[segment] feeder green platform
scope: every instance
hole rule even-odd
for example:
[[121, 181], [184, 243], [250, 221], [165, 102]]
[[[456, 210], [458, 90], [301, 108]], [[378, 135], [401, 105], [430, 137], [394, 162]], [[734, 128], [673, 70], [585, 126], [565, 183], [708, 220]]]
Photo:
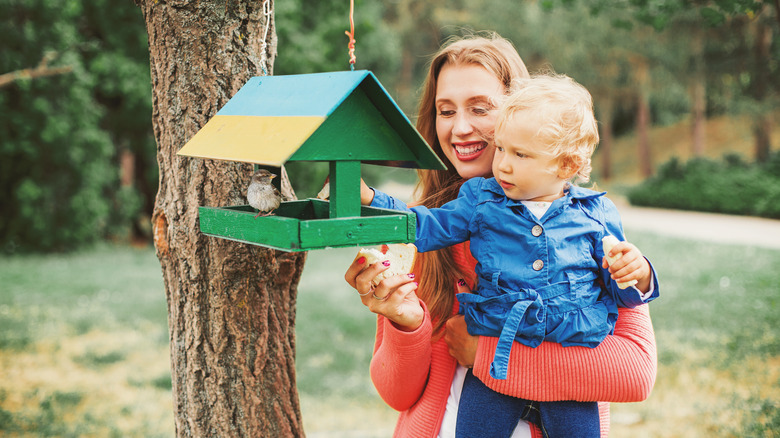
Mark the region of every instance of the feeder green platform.
[[351, 71], [299, 75], [253, 77], [225, 105], [177, 154], [185, 156], [243, 162], [278, 167], [289, 161], [327, 161], [330, 169], [330, 202], [313, 199], [286, 202], [271, 216], [254, 218], [256, 211], [251, 206], [200, 207], [200, 230], [206, 234], [291, 251], [415, 241], [415, 218], [413, 214], [360, 206], [360, 163], [414, 168], [439, 169], [446, 168], [375, 77], [370, 71]]

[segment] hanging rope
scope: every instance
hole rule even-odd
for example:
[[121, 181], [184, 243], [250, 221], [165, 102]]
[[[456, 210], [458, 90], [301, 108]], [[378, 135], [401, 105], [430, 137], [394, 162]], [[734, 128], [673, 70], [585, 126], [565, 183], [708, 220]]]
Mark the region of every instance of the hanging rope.
[[349, 16], [350, 22], [350, 31], [345, 31], [345, 33], [349, 38], [348, 49], [349, 47], [348, 53], [350, 57], [349, 63], [350, 65], [350, 69], [354, 72], [354, 66], [356, 62], [355, 49], [355, 45], [356, 41], [354, 37], [354, 0], [350, 0], [350, 12]]
[[267, 41], [268, 32], [271, 24], [271, 13], [270, 0], [264, 0], [263, 5], [263, 13], [265, 20], [265, 29], [263, 37], [261, 43], [261, 57], [260, 62], [262, 71], [264, 76], [268, 76], [268, 72], [266, 66], [267, 56], [267, 52], [266, 54], [268, 44]]

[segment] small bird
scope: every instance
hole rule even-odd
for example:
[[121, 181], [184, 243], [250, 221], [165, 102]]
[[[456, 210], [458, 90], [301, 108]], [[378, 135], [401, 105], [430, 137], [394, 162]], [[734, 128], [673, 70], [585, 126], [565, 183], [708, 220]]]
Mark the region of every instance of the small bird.
[[247, 198], [249, 205], [259, 210], [255, 218], [261, 216], [268, 216], [281, 205], [281, 196], [279, 191], [273, 186], [271, 182], [273, 178], [278, 176], [264, 169], [261, 169], [253, 174], [252, 178], [247, 190]]

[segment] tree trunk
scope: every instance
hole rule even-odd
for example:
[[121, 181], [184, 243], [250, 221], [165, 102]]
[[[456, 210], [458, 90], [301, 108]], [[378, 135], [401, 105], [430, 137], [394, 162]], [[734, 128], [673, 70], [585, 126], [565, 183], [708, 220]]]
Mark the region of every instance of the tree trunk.
[[691, 152], [693, 157], [703, 157], [706, 147], [706, 85], [702, 81], [703, 77], [698, 77], [693, 79], [692, 90], [692, 148]]
[[770, 71], [769, 64], [771, 61], [771, 55], [770, 51], [772, 40], [772, 29], [760, 19], [756, 23], [756, 28], [754, 70], [755, 83], [753, 91], [754, 97], [757, 103], [758, 113], [753, 125], [756, 161], [760, 163], [768, 160], [771, 148], [771, 129], [772, 125], [769, 116], [770, 112], [764, 105], [770, 80]]
[[637, 140], [637, 165], [643, 178], [649, 178], [652, 174], [653, 170], [649, 140], [650, 110], [649, 100], [650, 84], [648, 61], [639, 55], [629, 57], [631, 63], [636, 84], [636, 88], [635, 92], [637, 109], [636, 112], [635, 125]]
[[[294, 327], [297, 286], [305, 259], [305, 253], [285, 253], [201, 235], [198, 225], [198, 206], [219, 206], [245, 204], [244, 192], [252, 172], [251, 165], [178, 157], [176, 153], [250, 77], [271, 69], [277, 45], [271, 16], [263, 13], [263, 1], [185, 0], [135, 0], [142, 10], [147, 24], [153, 89], [153, 122], [160, 171], [159, 188], [152, 217], [155, 245], [162, 268], [167, 297], [176, 434], [180, 437], [303, 436], [294, 365], [295, 342]], [[262, 40], [268, 25], [268, 45], [265, 49]]]
[[649, 69], [645, 58], [638, 58], [633, 61], [634, 67], [634, 74], [637, 80], [638, 89], [637, 94], [636, 130], [637, 134], [637, 160], [640, 170], [642, 178], [649, 178], [652, 174], [653, 170], [652, 166], [649, 139], [650, 112], [649, 99]]
[[614, 106], [613, 99], [609, 97], [604, 97], [600, 105], [600, 110], [601, 120], [600, 124], [601, 129], [599, 151], [601, 157], [602, 177], [605, 181], [609, 181], [612, 176], [612, 160], [613, 138], [612, 131], [613, 129], [612, 120], [614, 112], [613, 108]]
[[694, 36], [691, 43], [693, 52], [693, 74], [691, 79], [692, 121], [692, 148], [691, 152], [693, 157], [700, 157], [704, 155], [706, 144], [706, 108], [707, 104], [706, 99], [706, 69], [704, 55], [704, 37], [701, 30], [693, 30]]
[[637, 127], [637, 135], [638, 161], [642, 177], [647, 179], [652, 175], [653, 169], [651, 160], [651, 156], [649, 140], [650, 110], [648, 98], [644, 90], [640, 90], [638, 102], [637, 117], [636, 121]]

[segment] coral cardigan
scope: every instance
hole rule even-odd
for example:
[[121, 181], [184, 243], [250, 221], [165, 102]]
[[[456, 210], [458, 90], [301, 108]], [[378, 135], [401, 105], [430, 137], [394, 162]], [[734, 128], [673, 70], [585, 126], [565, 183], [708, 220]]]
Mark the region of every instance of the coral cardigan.
[[[619, 402], [645, 401], [654, 385], [657, 367], [655, 340], [647, 304], [633, 309], [621, 308], [614, 335], [609, 336], [597, 348], [565, 347], [547, 341], [535, 349], [516, 343], [512, 349], [509, 367], [510, 371], [508, 380], [497, 380], [490, 378], [489, 371], [498, 338], [480, 337], [473, 371], [486, 385], [499, 392], [538, 401], [565, 400]], [[412, 332], [400, 331], [387, 319], [378, 315], [375, 346], [370, 368], [372, 380], [379, 394], [388, 405], [400, 413], [393, 437], [406, 438], [436, 438], [441, 424], [457, 363], [449, 354], [447, 345], [441, 336], [432, 339], [432, 322], [423, 302], [426, 317], [420, 327]], [[468, 251], [468, 242], [451, 247], [456, 264], [473, 272], [476, 262]], [[602, 436], [607, 436], [609, 429], [609, 403], [600, 403]], [[541, 437], [539, 430], [532, 425], [532, 437]]]

